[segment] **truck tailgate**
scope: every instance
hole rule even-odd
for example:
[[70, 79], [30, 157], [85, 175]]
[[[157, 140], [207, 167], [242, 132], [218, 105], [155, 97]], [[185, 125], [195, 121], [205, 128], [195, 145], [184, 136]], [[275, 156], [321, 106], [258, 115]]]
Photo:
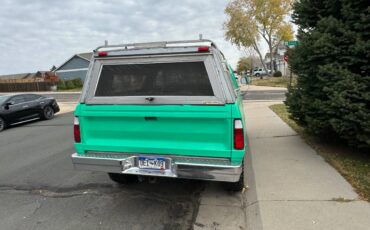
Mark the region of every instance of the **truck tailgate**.
[[87, 151], [104, 151], [132, 153], [181, 155], [213, 157], [231, 157], [232, 137], [232, 132], [231, 107], [228, 105], [157, 105], [85, 105], [81, 104], [76, 114], [80, 119], [82, 143], [76, 146], [79, 153]]

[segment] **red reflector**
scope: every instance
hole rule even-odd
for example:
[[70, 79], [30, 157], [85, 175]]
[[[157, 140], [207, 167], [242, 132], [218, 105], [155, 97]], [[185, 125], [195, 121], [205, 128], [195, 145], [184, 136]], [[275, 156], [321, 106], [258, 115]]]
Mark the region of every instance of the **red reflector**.
[[80, 118], [76, 117], [74, 119], [74, 140], [76, 143], [80, 143], [81, 142], [80, 127], [79, 123], [79, 119]]
[[99, 57], [100, 55], [100, 57], [103, 56], [107, 56], [108, 54], [109, 53], [105, 51], [101, 51], [97, 53]]
[[234, 149], [238, 149], [239, 150], [244, 149], [244, 134], [241, 120], [235, 120], [234, 123]]
[[209, 47], [207, 46], [200, 46], [202, 47], [198, 47], [198, 52], [208, 52], [209, 51]]

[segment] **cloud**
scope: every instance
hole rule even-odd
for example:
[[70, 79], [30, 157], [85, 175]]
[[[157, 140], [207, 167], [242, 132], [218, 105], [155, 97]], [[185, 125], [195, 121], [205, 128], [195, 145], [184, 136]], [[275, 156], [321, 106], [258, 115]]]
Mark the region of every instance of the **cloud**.
[[49, 69], [53, 65], [58, 66], [75, 53], [90, 51], [107, 40], [111, 43], [156, 41], [163, 40], [173, 40], [196, 39], [201, 32], [205, 38], [214, 40], [224, 53], [234, 67], [241, 53], [236, 48], [224, 40], [224, 33], [222, 26], [226, 18], [224, 9], [228, 1], [224, 0], [184, 0], [180, 1], [168, 0], [119, 0], [110, 1], [96, 0], [77, 1], [69, 0], [60, 1], [38, 0], [34, 1], [22, 0], [5, 0], [2, 4], [2, 12], [0, 16], [0, 74], [30, 72]]

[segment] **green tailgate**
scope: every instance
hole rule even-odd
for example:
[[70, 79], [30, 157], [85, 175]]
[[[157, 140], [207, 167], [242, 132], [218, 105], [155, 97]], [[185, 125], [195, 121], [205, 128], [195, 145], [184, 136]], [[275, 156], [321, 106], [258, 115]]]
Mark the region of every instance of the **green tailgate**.
[[231, 157], [233, 145], [233, 122], [232, 115], [233, 105], [225, 104], [227, 105], [91, 105], [79, 104], [74, 114], [80, 118], [80, 122], [82, 143], [75, 143], [78, 154], [82, 154], [86, 151], [122, 152], [133, 153], [156, 154], [163, 154], [212, 157]]

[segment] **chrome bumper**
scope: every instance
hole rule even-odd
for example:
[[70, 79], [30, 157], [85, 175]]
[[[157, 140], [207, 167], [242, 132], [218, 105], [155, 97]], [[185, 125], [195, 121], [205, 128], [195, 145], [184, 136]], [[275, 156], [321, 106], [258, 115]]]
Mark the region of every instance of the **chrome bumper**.
[[138, 166], [138, 159], [140, 155], [134, 155], [119, 153], [97, 153], [87, 153], [79, 156], [77, 153], [72, 154], [72, 159], [75, 169], [115, 173], [130, 174], [148, 176], [153, 176], [179, 178], [220, 181], [231, 182], [235, 182], [239, 180], [242, 170], [242, 165], [233, 165], [226, 159], [215, 158], [193, 157], [167, 156], [159, 156], [166, 159], [166, 169], [162, 170], [156, 170], [140, 169]]

